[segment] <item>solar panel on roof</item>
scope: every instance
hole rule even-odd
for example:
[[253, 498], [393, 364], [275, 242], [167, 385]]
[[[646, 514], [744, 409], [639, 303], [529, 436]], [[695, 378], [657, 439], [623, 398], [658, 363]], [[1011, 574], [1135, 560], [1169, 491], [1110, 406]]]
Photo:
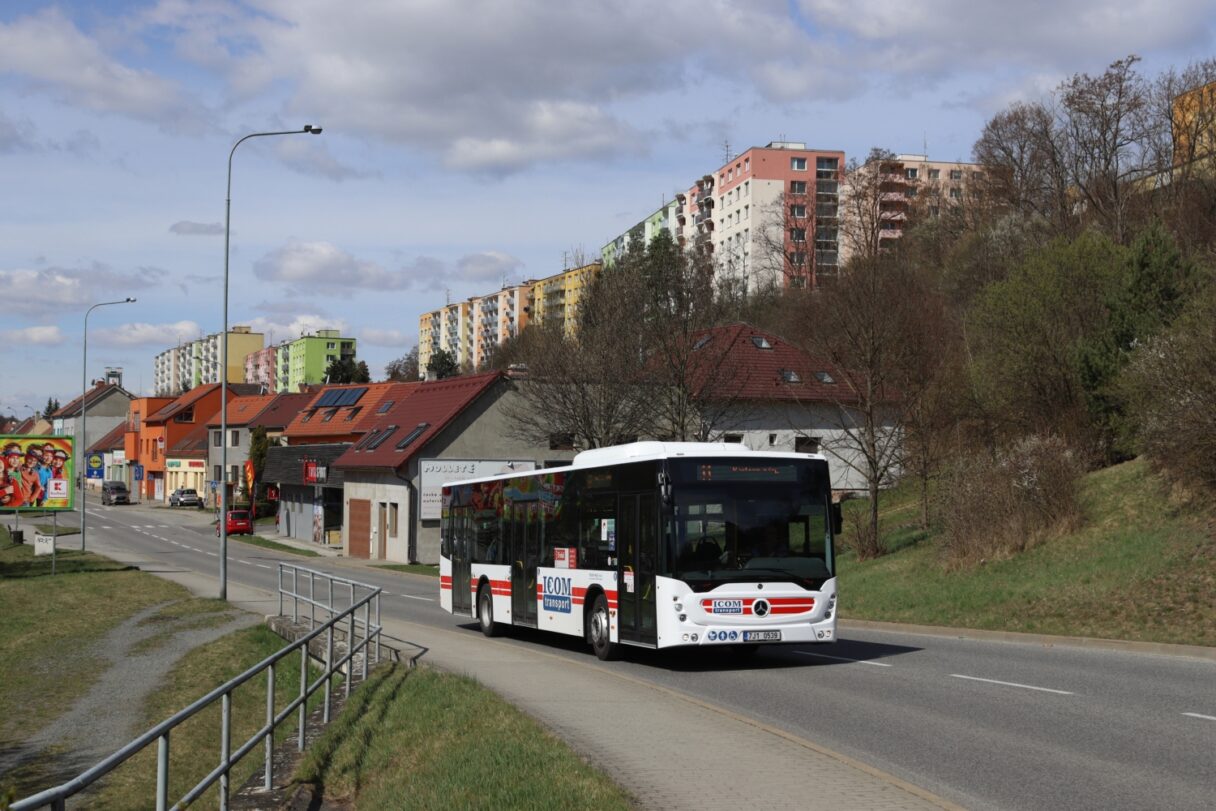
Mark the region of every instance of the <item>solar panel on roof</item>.
[[342, 392], [341, 390], [330, 390], [323, 393], [320, 399], [314, 404], [314, 408], [326, 407], [334, 405], [334, 402]]
[[346, 390], [345, 396], [343, 399], [342, 406], [355, 405], [368, 390], [365, 386], [360, 388], [350, 389]]

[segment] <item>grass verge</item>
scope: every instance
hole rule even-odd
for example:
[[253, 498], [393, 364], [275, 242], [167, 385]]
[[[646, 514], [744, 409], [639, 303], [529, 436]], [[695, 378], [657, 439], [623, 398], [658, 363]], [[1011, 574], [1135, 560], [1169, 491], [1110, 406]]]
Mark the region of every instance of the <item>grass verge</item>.
[[850, 553], [840, 555], [842, 617], [947, 626], [1216, 646], [1216, 544], [1210, 507], [1176, 504], [1163, 482], [1140, 459], [1086, 475], [1080, 498], [1086, 520], [1078, 531], [1050, 539], [1012, 558], [947, 572], [933, 534], [914, 530], [916, 512], [905, 509], [910, 494], [897, 490], [883, 497], [880, 528], [894, 552], [874, 560], [860, 561]]
[[323, 785], [327, 800], [351, 801], [357, 809], [402, 808], [436, 808], [623, 809], [632, 807], [627, 794], [529, 718], [469, 678], [438, 672], [425, 667], [411, 670], [401, 665], [382, 668], [354, 694], [336, 721], [315, 744], [297, 770], [296, 780]]
[[439, 578], [439, 567], [436, 565], [420, 564], [386, 564], [376, 565], [371, 568], [390, 570], [393, 571], [424, 575]]
[[79, 526], [69, 526], [39, 523], [35, 525], [35, 529], [46, 535], [50, 535], [53, 531], [58, 537], [69, 535], [78, 535], [80, 532]]
[[[285, 646], [284, 640], [263, 626], [257, 626], [231, 634], [188, 653], [170, 672], [163, 689], [153, 694], [142, 709], [142, 727], [146, 729], [165, 719], [209, 691]], [[210, 772], [219, 761], [220, 707], [219, 701], [174, 729], [170, 736], [170, 800], [175, 801]], [[153, 743], [105, 778], [99, 791], [88, 796], [88, 807], [116, 811], [145, 809], [154, 806], [157, 746]], [[232, 694], [232, 747], [234, 751], [264, 724], [266, 709], [266, 675], [261, 675], [238, 687]], [[280, 711], [299, 692], [299, 654], [288, 656], [275, 667], [275, 712]], [[264, 748], [258, 745], [234, 768], [231, 777], [232, 792], [262, 767]], [[211, 788], [195, 803], [202, 808], [219, 807], [218, 787]], [[276, 731], [276, 741], [285, 740], [295, 728], [294, 716]], [[322, 699], [319, 690], [309, 704], [314, 707]], [[310, 680], [319, 675], [313, 667]]]
[[230, 535], [229, 540], [238, 540], [241, 542], [286, 553], [307, 557], [320, 557], [319, 553], [312, 550], [300, 548], [284, 544], [256, 535], [246, 535], [234, 536]]

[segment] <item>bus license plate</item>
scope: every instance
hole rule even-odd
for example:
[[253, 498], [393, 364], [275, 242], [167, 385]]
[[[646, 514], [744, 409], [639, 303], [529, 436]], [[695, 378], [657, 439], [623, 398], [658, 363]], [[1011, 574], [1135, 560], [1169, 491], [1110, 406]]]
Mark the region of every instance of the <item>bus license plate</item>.
[[782, 637], [781, 631], [769, 630], [764, 631], [743, 631], [743, 641], [747, 642], [774, 641], [781, 641]]

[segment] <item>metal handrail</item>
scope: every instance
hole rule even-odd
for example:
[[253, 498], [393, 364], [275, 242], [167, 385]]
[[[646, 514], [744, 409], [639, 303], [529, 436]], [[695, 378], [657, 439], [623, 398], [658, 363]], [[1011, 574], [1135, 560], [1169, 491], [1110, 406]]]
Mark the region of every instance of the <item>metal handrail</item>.
[[[299, 711], [297, 750], [304, 751], [307, 700], [319, 689], [324, 688], [323, 723], [330, 722], [330, 679], [363, 650], [361, 680], [366, 680], [369, 653], [379, 662], [381, 643], [380, 611], [379, 606], [380, 588], [304, 568], [279, 563], [279, 616], [282, 612], [284, 571], [291, 570], [294, 589], [286, 595], [325, 608], [330, 618], [319, 625], [312, 621], [309, 633], [292, 642], [152, 728], [73, 779], [13, 803], [10, 811], [27, 811], [48, 806], [55, 811], [64, 811], [67, 798], [80, 792], [157, 740], [158, 746], [156, 800], [157, 811], [168, 809], [168, 770], [171, 730], [218, 700], [222, 700], [220, 763], [171, 807], [175, 809], [189, 805], [216, 782], [220, 783], [220, 809], [227, 809], [229, 796], [229, 771], [260, 742], [265, 741], [264, 789], [272, 789], [274, 730], [294, 712]], [[231, 716], [231, 693], [263, 671], [267, 673], [266, 723], [234, 752], [230, 752]], [[274, 712], [274, 665], [298, 649], [301, 655], [300, 693], [279, 713]], [[295, 583], [300, 573], [308, 574], [311, 591], [318, 577], [329, 580], [329, 604], [323, 604], [295, 592]], [[310, 684], [307, 679], [310, 642], [326, 634], [326, 652], [324, 673]], [[334, 629], [346, 620], [347, 654], [334, 661]], [[350, 604], [341, 610], [333, 605], [333, 583], [350, 586]], [[349, 666], [344, 682], [345, 696], [349, 697], [355, 670]], [[366, 589], [368, 593], [356, 599], [356, 589]], [[361, 608], [364, 614], [361, 624], [357, 615]], [[364, 634], [357, 634], [360, 624]]]

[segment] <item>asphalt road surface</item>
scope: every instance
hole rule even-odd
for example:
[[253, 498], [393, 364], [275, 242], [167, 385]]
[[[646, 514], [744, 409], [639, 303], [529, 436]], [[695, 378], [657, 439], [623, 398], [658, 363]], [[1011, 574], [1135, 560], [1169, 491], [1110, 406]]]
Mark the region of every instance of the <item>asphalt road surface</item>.
[[[1216, 806], [1216, 661], [1192, 658], [878, 631], [845, 631], [837, 645], [773, 647], [742, 664], [714, 651], [668, 653], [628, 650], [622, 661], [599, 664], [577, 640], [523, 630], [513, 635], [510, 644], [586, 661], [669, 687], [784, 729], [882, 769], [971, 809], [1210, 809]], [[183, 570], [218, 576], [218, 543], [209, 515], [192, 510], [89, 504], [89, 547], [95, 551], [119, 550], [139, 557], [149, 571]], [[275, 592], [279, 560], [382, 586], [382, 615], [432, 626], [479, 632], [469, 618], [455, 618], [439, 608], [437, 580], [348, 565], [330, 558], [301, 558], [229, 540], [229, 581]], [[70, 549], [79, 536], [68, 536], [62, 543]], [[842, 614], [847, 617], [847, 586]], [[695, 741], [686, 756], [695, 758]]]

